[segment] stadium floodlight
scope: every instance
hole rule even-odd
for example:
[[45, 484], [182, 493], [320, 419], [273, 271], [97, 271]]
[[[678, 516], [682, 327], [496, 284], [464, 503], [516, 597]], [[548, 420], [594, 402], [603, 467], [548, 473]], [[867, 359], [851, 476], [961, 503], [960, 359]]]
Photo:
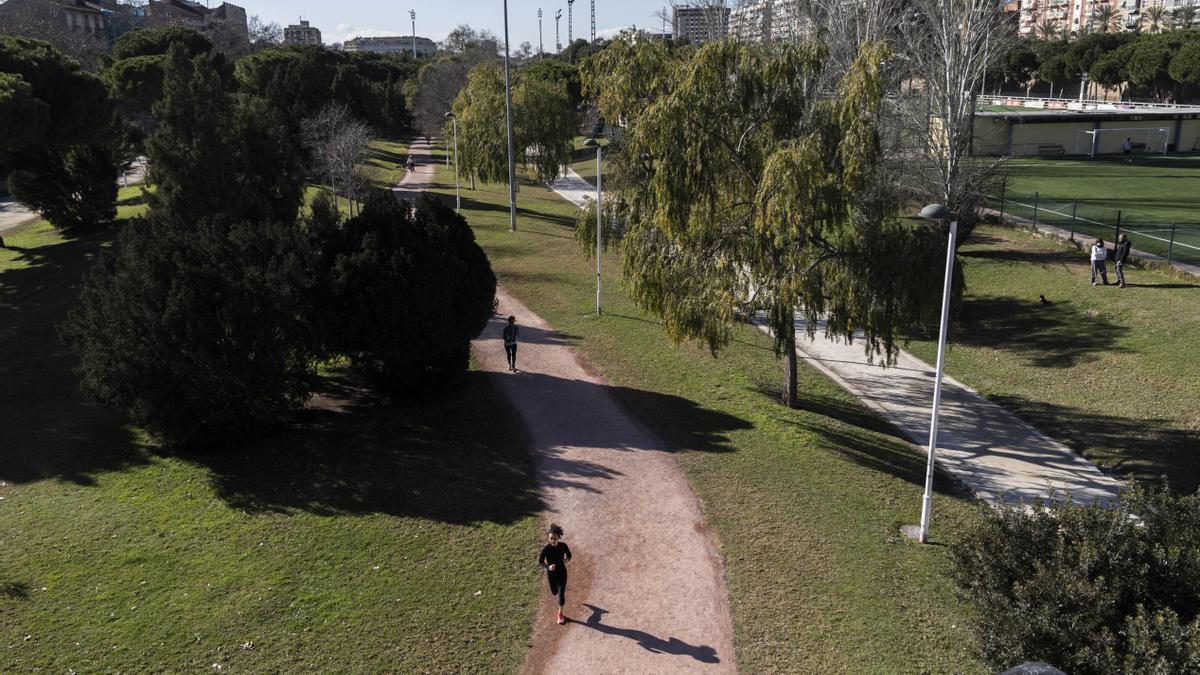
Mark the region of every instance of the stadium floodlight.
[[1125, 139], [1130, 139], [1132, 143], [1142, 148], [1146, 153], [1167, 154], [1171, 131], [1170, 127], [1136, 127], [1134, 128], [1106, 128], [1077, 131], [1075, 154], [1086, 155], [1093, 158], [1099, 154], [1117, 154], [1122, 152]]

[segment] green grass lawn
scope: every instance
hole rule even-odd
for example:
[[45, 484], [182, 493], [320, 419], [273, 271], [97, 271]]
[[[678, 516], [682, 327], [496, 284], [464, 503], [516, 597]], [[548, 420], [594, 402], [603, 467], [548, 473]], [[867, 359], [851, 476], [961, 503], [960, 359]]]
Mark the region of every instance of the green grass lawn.
[[[1192, 493], [1200, 486], [1200, 310], [1200, 281], [1190, 282], [1156, 272], [1130, 269], [1128, 289], [1089, 285], [1087, 257], [1069, 244], [1013, 228], [985, 226], [959, 252], [966, 276], [967, 292], [962, 312], [951, 333], [946, 371], [1113, 473], [1142, 480], [1156, 480], [1164, 474], [1175, 489]], [[913, 352], [932, 364], [937, 354], [933, 342], [911, 344]], [[1042, 305], [1038, 296], [1045, 295], [1052, 305]]]
[[540, 545], [539, 514], [528, 451], [510, 410], [480, 373], [469, 374], [458, 393], [409, 405], [364, 399], [334, 370], [326, 384], [327, 401], [346, 401], [337, 413], [328, 406], [303, 412], [279, 437], [222, 454], [163, 455], [120, 415], [82, 399], [73, 369], [76, 360], [57, 338], [55, 327], [75, 299], [82, 270], [114, 236], [114, 229], [71, 238], [36, 223], [7, 238], [13, 248], [0, 251], [0, 612], [0, 672], [491, 672], [517, 670], [527, 649], [539, 584], [533, 559]]
[[1126, 164], [1121, 157], [1102, 157], [1095, 159], [1063, 158], [1022, 158], [1008, 160], [1001, 169], [1006, 175], [1005, 196], [1018, 203], [1008, 203], [1004, 211], [1028, 218], [1033, 218], [1034, 195], [1037, 194], [1038, 221], [1073, 229], [1089, 237], [1113, 238], [1119, 210], [1121, 223], [1136, 248], [1162, 255], [1167, 255], [1172, 223], [1177, 224], [1172, 258], [1200, 265], [1200, 155], [1188, 155], [1140, 156], [1131, 164]]
[[[765, 336], [748, 326], [736, 332], [736, 341], [715, 360], [703, 348], [670, 345], [657, 323], [633, 306], [622, 291], [615, 257], [605, 259], [605, 316], [594, 317], [594, 267], [572, 239], [574, 208], [543, 187], [524, 182], [520, 192], [519, 232], [509, 234], [506, 187], [499, 184], [463, 191], [463, 211], [489, 255], [502, 285], [562, 332], [612, 383], [625, 407], [674, 448], [701, 501], [713, 534], [727, 560], [739, 668], [746, 672], [983, 672], [967, 623], [970, 611], [957, 601], [943, 573], [948, 564], [945, 546], [918, 547], [899, 538], [898, 525], [917, 521], [924, 470], [924, 456], [897, 438], [890, 427], [814, 370], [801, 369], [802, 409], [790, 411], [777, 404], [783, 372]], [[934, 503], [934, 536], [941, 544], [953, 539], [961, 525], [975, 516], [972, 506], [943, 479]], [[454, 173], [442, 168], [438, 192], [452, 199]]]

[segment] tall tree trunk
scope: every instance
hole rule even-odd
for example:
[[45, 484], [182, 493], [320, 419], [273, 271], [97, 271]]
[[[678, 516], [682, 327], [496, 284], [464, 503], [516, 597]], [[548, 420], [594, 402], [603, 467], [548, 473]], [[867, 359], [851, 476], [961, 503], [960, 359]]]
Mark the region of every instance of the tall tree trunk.
[[786, 334], [784, 341], [785, 345], [785, 385], [782, 397], [782, 403], [790, 408], [798, 408], [797, 371], [796, 332], [794, 325], [789, 325], [785, 328]]

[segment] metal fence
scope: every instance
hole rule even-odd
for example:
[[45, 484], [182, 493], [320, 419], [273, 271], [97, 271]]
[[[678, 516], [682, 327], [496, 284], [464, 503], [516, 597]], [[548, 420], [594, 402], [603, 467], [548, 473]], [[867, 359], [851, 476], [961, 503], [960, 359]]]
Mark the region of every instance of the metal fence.
[[988, 195], [989, 207], [1000, 212], [1002, 217], [1012, 216], [1024, 219], [1036, 225], [1050, 225], [1069, 232], [1071, 239], [1103, 239], [1107, 242], [1115, 242], [1119, 234], [1125, 234], [1135, 249], [1163, 257], [1170, 263], [1182, 263], [1200, 266], [1200, 222], [1170, 222], [1141, 215], [1131, 210], [1120, 210], [1088, 203], [1084, 201], [1057, 198], [1037, 192], [1030, 194], [1007, 193], [1003, 188], [999, 196]]

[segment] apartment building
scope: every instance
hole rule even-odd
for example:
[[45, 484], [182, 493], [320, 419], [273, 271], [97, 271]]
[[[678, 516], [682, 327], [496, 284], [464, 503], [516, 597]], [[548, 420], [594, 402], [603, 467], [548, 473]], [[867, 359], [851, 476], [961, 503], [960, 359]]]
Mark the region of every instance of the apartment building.
[[309, 21], [305, 20], [300, 20], [298, 24], [287, 26], [284, 30], [284, 44], [314, 44], [319, 45], [323, 44], [321, 31], [317, 28], [311, 26]]
[[727, 7], [721, 6], [694, 6], [692, 7], [675, 7], [672, 16], [672, 29], [673, 37], [677, 40], [685, 40], [698, 44], [723, 38], [728, 34], [731, 10]]
[[731, 11], [729, 19], [729, 35], [740, 41], [768, 43], [777, 41], [790, 42], [798, 42], [812, 36], [812, 22], [803, 9], [803, 3], [799, 0], [758, 0]]

